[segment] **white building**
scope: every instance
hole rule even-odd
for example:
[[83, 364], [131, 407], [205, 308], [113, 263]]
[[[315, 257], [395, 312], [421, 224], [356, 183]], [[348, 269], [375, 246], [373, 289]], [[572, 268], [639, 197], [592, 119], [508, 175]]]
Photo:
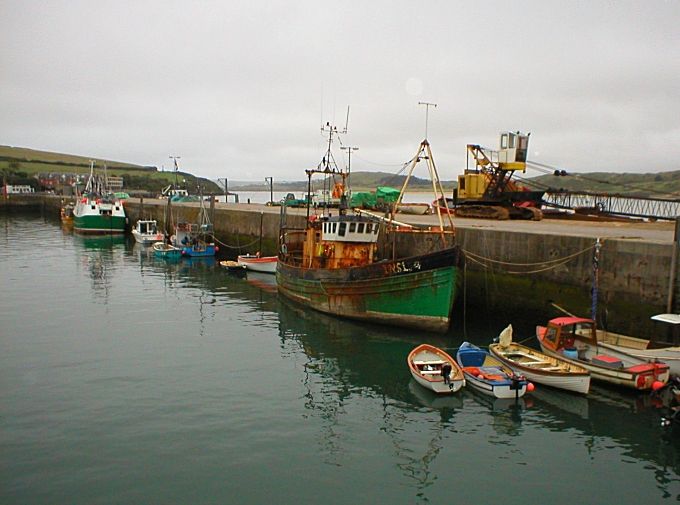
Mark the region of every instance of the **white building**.
[[10, 194], [18, 194], [33, 193], [35, 192], [33, 187], [29, 185], [6, 185], [1, 188], [2, 191], [0, 193], [5, 195]]

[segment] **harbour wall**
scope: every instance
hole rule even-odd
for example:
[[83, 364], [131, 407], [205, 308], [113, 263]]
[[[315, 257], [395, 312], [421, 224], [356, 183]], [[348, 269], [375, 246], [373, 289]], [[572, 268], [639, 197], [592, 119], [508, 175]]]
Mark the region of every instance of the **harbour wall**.
[[[670, 331], [649, 320], [651, 315], [666, 312], [670, 285], [677, 296], [677, 279], [671, 280], [671, 265], [675, 250], [672, 243], [645, 242], [639, 239], [609, 238], [602, 240], [596, 256], [596, 239], [589, 237], [458, 227], [455, 240], [467, 255], [460, 281], [460, 293], [455, 311], [464, 313], [466, 318], [481, 317], [490, 310], [512, 322], [526, 317], [541, 323], [546, 318], [561, 315], [551, 303], [555, 303], [575, 314], [590, 317], [594, 293], [597, 300], [598, 320], [612, 331], [649, 337], [655, 332]], [[221, 257], [232, 258], [238, 254], [259, 251], [264, 255], [276, 255], [280, 221], [279, 209], [253, 205], [215, 204], [209, 208]], [[169, 214], [167, 201], [130, 199], [124, 203], [131, 224], [140, 218], [156, 219], [162, 227], [166, 225], [166, 215], [171, 215], [173, 222], [197, 222], [200, 208], [198, 203], [171, 204]], [[425, 238], [408, 235], [398, 238], [394, 245], [401, 254], [413, 255], [431, 251], [436, 245], [438, 235], [434, 234]], [[4, 206], [39, 206], [56, 215], [61, 204], [60, 197], [14, 196]], [[306, 215], [300, 211], [287, 214], [288, 225], [303, 227]], [[595, 292], [593, 279], [597, 279]]]

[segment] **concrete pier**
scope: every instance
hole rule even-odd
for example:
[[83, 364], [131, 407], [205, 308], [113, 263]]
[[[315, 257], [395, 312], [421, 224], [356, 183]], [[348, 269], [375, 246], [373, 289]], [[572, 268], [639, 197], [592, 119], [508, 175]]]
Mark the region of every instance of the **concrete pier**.
[[[611, 330], [641, 336], [650, 336], [657, 331], [666, 331], [648, 319], [655, 314], [677, 309], [677, 269], [672, 267], [677, 256], [673, 222], [570, 222], [556, 220], [530, 221], [494, 221], [456, 218], [457, 242], [468, 256], [457, 310], [464, 310], [467, 317], [484, 317], [484, 312], [491, 309], [513, 322], [524, 314], [552, 316], [559, 315], [549, 302], [555, 303], [578, 315], [590, 317], [594, 274], [597, 273], [598, 320]], [[260, 251], [264, 255], [276, 254], [281, 209], [258, 204], [217, 203], [210, 209], [221, 256], [234, 257], [240, 253]], [[155, 219], [165, 227], [167, 200], [130, 199], [124, 203], [131, 226], [138, 218]], [[58, 216], [60, 198], [47, 196], [13, 196], [9, 201], [0, 202], [0, 206], [40, 206]], [[173, 221], [197, 222], [199, 203], [174, 204], [170, 206]], [[432, 249], [432, 243], [405, 238], [395, 246], [408, 253], [417, 254]], [[437, 226], [436, 216], [400, 216], [399, 220], [416, 224]], [[304, 227], [306, 209], [288, 209], [288, 222]], [[594, 270], [595, 245], [600, 239], [598, 269]]]

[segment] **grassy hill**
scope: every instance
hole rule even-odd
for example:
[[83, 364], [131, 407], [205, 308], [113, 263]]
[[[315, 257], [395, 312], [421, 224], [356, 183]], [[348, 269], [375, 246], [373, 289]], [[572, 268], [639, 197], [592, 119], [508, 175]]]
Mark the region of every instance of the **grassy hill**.
[[[406, 177], [405, 175], [399, 175], [383, 172], [368, 172], [359, 171], [351, 173], [350, 180], [351, 187], [355, 191], [369, 191], [374, 190], [379, 186], [388, 186], [400, 189]], [[307, 190], [307, 181], [277, 181], [275, 177], [273, 185], [274, 191], [285, 191], [298, 192]], [[261, 183], [253, 183], [229, 180], [229, 186], [231, 190], [252, 191], [268, 190], [269, 188]], [[430, 180], [416, 177], [411, 177], [409, 184], [409, 190], [413, 191], [424, 190], [431, 190], [432, 184]], [[323, 188], [325, 182], [321, 176], [312, 179], [313, 189]], [[445, 190], [452, 190], [455, 185], [454, 181], [442, 181]]]
[[[125, 183], [125, 188], [132, 190], [144, 190], [155, 193], [175, 181], [175, 172], [159, 172], [155, 166], [145, 166], [98, 158], [44, 151], [20, 147], [0, 146], [0, 172], [8, 178], [10, 183], [18, 184], [35, 182], [34, 176], [41, 173], [88, 173], [90, 168], [90, 160], [94, 161], [96, 169], [106, 167], [109, 175], [124, 177]], [[186, 179], [190, 192], [196, 192], [199, 184], [205, 193], [220, 192], [220, 188], [212, 181], [204, 178], [199, 178], [187, 172], [178, 172], [178, 180]]]
[[545, 175], [526, 180], [532, 185], [542, 189], [550, 188], [555, 189], [565, 189], [575, 191], [597, 192], [630, 196], [675, 199], [680, 198], [680, 171], [668, 171], [670, 172], [650, 173], [641, 174], [596, 172], [590, 173], [575, 173], [564, 176]]

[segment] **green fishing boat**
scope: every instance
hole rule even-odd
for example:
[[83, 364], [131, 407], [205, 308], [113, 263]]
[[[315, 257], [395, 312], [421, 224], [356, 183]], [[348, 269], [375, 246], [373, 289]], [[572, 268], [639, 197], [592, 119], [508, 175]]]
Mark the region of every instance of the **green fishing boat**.
[[[457, 288], [463, 256], [458, 246], [452, 245], [454, 237], [453, 223], [447, 228], [442, 224], [434, 229], [422, 229], [363, 211], [351, 211], [346, 207], [347, 199], [342, 196], [338, 215], [331, 215], [328, 209], [321, 215], [308, 215], [304, 227], [288, 226], [287, 208], [282, 207], [279, 253], [276, 273], [279, 292], [286, 297], [319, 311], [343, 317], [384, 324], [441, 332], [446, 331], [450, 325], [452, 307], [457, 294]], [[399, 241], [395, 235], [412, 234], [410, 243], [435, 243], [441, 236], [441, 248], [426, 254], [399, 255], [394, 244]], [[311, 186], [311, 176], [315, 173], [340, 176], [344, 188], [346, 173], [329, 164], [332, 157], [329, 151], [317, 169], [307, 171]], [[428, 143], [424, 141], [416, 158], [431, 159]]]

